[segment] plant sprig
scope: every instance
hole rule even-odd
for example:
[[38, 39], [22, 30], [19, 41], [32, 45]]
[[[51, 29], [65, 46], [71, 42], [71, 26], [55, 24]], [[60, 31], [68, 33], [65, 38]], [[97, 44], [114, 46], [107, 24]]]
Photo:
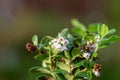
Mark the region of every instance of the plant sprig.
[[28, 51], [33, 52], [38, 52], [38, 53], [34, 58], [40, 61], [40, 66], [38, 67], [34, 67], [29, 70], [30, 73], [35, 73], [35, 72], [39, 73], [39, 76], [37, 78], [37, 80], [92, 80], [93, 74], [98, 77], [99, 75], [100, 77], [101, 65], [97, 63], [96, 63], [95, 59], [97, 59], [99, 55], [98, 56], [98, 51], [100, 48], [104, 48], [107, 47], [114, 42], [120, 39], [120, 37], [116, 35], [112, 35], [117, 31], [114, 29], [109, 29], [107, 25], [99, 23], [97, 24], [92, 24], [88, 25], [88, 29], [81, 23], [76, 19], [72, 19], [71, 22], [73, 26], [73, 30], [72, 28], [73, 34], [69, 33], [68, 29], [66, 28], [61, 31], [56, 37], [46, 36], [39, 41], [37, 35], [34, 35], [32, 38], [32, 43], [27, 43], [26, 47]]

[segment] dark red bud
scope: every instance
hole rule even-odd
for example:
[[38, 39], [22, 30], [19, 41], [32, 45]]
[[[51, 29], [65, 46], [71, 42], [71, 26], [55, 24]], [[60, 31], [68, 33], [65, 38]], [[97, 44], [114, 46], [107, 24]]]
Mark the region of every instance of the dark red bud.
[[101, 65], [99, 64], [94, 64], [94, 70], [99, 71], [101, 71]]
[[30, 43], [27, 43], [26, 45], [26, 49], [31, 52], [35, 51], [35, 49], [36, 49], [34, 45]]

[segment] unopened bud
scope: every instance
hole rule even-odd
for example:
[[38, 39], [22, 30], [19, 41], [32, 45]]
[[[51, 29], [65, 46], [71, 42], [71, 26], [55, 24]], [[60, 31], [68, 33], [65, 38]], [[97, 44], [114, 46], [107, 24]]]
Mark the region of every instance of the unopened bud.
[[31, 52], [34, 51], [35, 51], [35, 46], [32, 45], [34, 44], [28, 43], [26, 45], [26, 49]]

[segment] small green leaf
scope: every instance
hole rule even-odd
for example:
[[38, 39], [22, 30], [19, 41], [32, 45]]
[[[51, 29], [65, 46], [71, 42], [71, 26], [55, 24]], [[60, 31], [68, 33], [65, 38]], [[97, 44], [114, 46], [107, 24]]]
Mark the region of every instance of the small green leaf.
[[70, 41], [73, 41], [74, 37], [70, 34], [68, 34], [67, 37]]
[[55, 79], [55, 77], [54, 73], [49, 70], [48, 68], [38, 67], [33, 67], [28, 71], [31, 73], [35, 73], [35, 72], [39, 73], [39, 76], [47, 76]]
[[94, 52], [96, 53], [93, 53], [93, 57], [95, 58], [98, 57], [98, 53]]
[[110, 38], [104, 39], [100, 42], [99, 48], [104, 48], [108, 46], [112, 43], [120, 39], [120, 37], [115, 35], [111, 35], [113, 36], [108, 37]]
[[111, 29], [110, 31], [109, 29], [108, 35], [110, 35], [116, 32], [116, 29]]
[[103, 24], [99, 24], [97, 28], [98, 32], [98, 33], [102, 39], [103, 38], [108, 34], [108, 29], [107, 25]]
[[35, 59], [43, 61], [42, 60], [46, 59], [49, 55], [50, 54], [45, 53], [43, 54], [39, 54], [34, 57]]
[[32, 41], [34, 46], [38, 46], [38, 39], [37, 35], [35, 35], [32, 37]]
[[120, 37], [115, 35], [110, 36], [107, 40], [104, 41], [107, 42], [111, 42], [111, 43], [116, 41], [120, 39]]
[[70, 67], [68, 65], [61, 62], [57, 62], [56, 65], [57, 67], [68, 72], [70, 72]]
[[41, 44], [48, 45], [50, 40], [52, 40], [54, 38], [50, 36], [46, 36], [42, 38], [40, 42]]
[[89, 69], [89, 71], [87, 71], [87, 76], [88, 80], [92, 80], [92, 73]]
[[33, 67], [29, 69], [29, 73], [31, 73], [40, 72], [36, 70], [40, 68], [41, 67]]
[[77, 28], [73, 28], [72, 31], [77, 34], [81, 36], [82, 37], [84, 37], [86, 34], [86, 32], [81, 30], [82, 29]]
[[94, 61], [89, 61], [89, 68], [91, 68], [92, 69], [95, 63]]
[[68, 32], [68, 28], [66, 28], [61, 31], [61, 36], [66, 37], [67, 37]]
[[74, 68], [77, 68], [81, 66], [88, 67], [88, 62], [85, 60], [81, 60], [81, 61], [76, 63], [74, 66]]
[[71, 22], [73, 26], [74, 27], [80, 29], [82, 31], [86, 31], [87, 30], [85, 26], [76, 19], [72, 19]]
[[68, 59], [70, 59], [70, 55], [68, 51], [64, 51], [64, 56]]
[[87, 71], [79, 71], [76, 75], [76, 76], [83, 77], [87, 77]]
[[56, 69], [52, 72], [55, 72], [57, 74], [66, 74], [69, 73], [64, 70], [58, 69]]
[[64, 74], [57, 74], [56, 77], [57, 75], [57, 79], [55, 80], [68, 80], [66, 79]]
[[101, 42], [101, 44], [106, 43], [112, 43], [120, 39], [120, 37], [115, 35], [110, 36], [109, 38], [105, 39], [104, 38]]
[[97, 32], [97, 28], [98, 24], [91, 24], [88, 26], [88, 30], [90, 33]]
[[80, 53], [80, 49], [78, 48], [74, 48], [72, 51], [72, 56], [75, 56]]
[[78, 48], [74, 48], [72, 51], [72, 57], [73, 61], [76, 57], [80, 56], [80, 49]]
[[81, 48], [81, 44], [82, 40], [81, 38], [77, 38], [73, 40], [72, 43], [74, 46], [75, 47], [80, 49]]
[[99, 46], [99, 48], [104, 48], [108, 47], [111, 43], [101, 43]]

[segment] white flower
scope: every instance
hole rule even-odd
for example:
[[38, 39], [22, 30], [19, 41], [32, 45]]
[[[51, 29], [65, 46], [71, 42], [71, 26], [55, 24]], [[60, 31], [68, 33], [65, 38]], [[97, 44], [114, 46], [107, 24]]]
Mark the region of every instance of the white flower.
[[58, 50], [62, 51], [67, 50], [67, 47], [65, 46], [63, 46]]
[[69, 41], [60, 35], [60, 32], [58, 35], [58, 38], [54, 38], [50, 43], [51, 47], [54, 49], [61, 51], [67, 50], [67, 47], [66, 47], [69, 43]]
[[94, 75], [98, 77], [99, 75], [100, 77], [100, 74], [98, 70], [93, 69], [92, 71], [94, 74]]
[[86, 52], [88, 53], [84, 53], [83, 56], [84, 58], [89, 59], [90, 55], [90, 53]]
[[94, 52], [96, 49], [97, 45], [96, 44], [92, 44], [90, 47], [90, 52]]
[[60, 37], [62, 36], [58, 37], [58, 41], [61, 42], [65, 40], [64, 37]]
[[97, 45], [92, 41], [87, 41], [83, 48], [83, 50], [88, 51], [86, 52], [93, 53], [96, 49]]
[[57, 43], [58, 41], [56, 38], [52, 40], [51, 43]]
[[56, 43], [55, 43], [50, 46], [53, 48], [60, 49], [62, 46], [60, 44]]
[[60, 42], [65, 46], [69, 44], [69, 41], [66, 39], [65, 39], [62, 41]]

